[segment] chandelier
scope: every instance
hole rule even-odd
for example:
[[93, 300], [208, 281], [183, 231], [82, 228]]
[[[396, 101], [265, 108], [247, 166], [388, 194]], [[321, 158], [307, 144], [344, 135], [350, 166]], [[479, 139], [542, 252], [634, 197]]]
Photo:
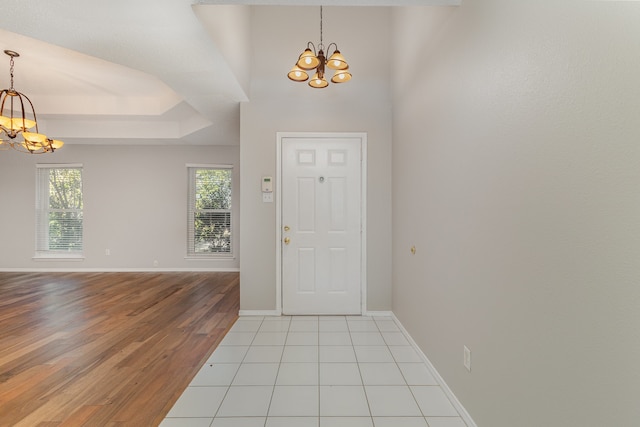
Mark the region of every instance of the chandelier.
[[[325, 55], [323, 41], [323, 25], [322, 6], [320, 6], [320, 42], [317, 47], [311, 42], [307, 42], [307, 47], [299, 57], [297, 62], [288, 74], [289, 79], [298, 82], [303, 82], [309, 80], [309, 75], [307, 71], [315, 70], [315, 74], [309, 82], [309, 86], [316, 88], [324, 88], [328, 86], [328, 82], [325, 78], [325, 66], [336, 71], [330, 81], [334, 83], [343, 83], [349, 81], [352, 76], [349, 71], [349, 67], [345, 59], [339, 51], [336, 43], [330, 43], [327, 49], [328, 60]], [[332, 46], [334, 50], [330, 53]]]
[[[31, 101], [26, 95], [14, 89], [14, 58], [19, 57], [19, 53], [11, 50], [4, 50], [4, 53], [10, 57], [10, 79], [11, 85], [9, 89], [3, 89], [0, 93], [0, 147], [4, 144], [18, 151], [33, 154], [40, 154], [53, 152], [64, 145], [63, 141], [49, 139], [46, 135], [39, 133], [35, 110]], [[31, 109], [30, 114], [33, 118], [33, 120], [27, 118], [27, 111], [25, 111], [25, 104]], [[22, 136], [22, 141], [15, 139], [19, 136]], [[5, 117], [5, 106], [8, 108]], [[28, 131], [33, 128], [34, 132]], [[4, 136], [9, 137], [6, 141]]]

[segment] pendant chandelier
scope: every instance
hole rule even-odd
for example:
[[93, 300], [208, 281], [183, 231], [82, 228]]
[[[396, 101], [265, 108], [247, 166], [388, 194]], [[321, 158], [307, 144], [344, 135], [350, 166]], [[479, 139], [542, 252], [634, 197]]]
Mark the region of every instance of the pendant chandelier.
[[[4, 53], [10, 57], [10, 81], [11, 85], [9, 89], [3, 89], [0, 93], [0, 147], [10, 147], [18, 151], [33, 154], [37, 154], [50, 153], [63, 146], [64, 142], [57, 140], [53, 140], [38, 132], [38, 125], [35, 110], [31, 101], [26, 95], [14, 89], [14, 58], [19, 57], [19, 53], [11, 50], [4, 50]], [[27, 118], [28, 111], [25, 111], [25, 105], [30, 108], [30, 116], [33, 120]], [[22, 140], [16, 140], [17, 136], [21, 136]], [[29, 132], [32, 128], [35, 132]]]
[[[299, 57], [297, 62], [288, 74], [289, 79], [298, 82], [303, 82], [309, 79], [308, 71], [315, 70], [315, 74], [309, 82], [309, 86], [316, 88], [324, 88], [328, 86], [328, 82], [325, 78], [325, 66], [336, 71], [330, 81], [334, 83], [343, 83], [349, 81], [352, 76], [349, 71], [349, 67], [345, 59], [339, 51], [336, 43], [330, 43], [327, 49], [328, 60], [325, 55], [323, 41], [323, 25], [322, 6], [320, 6], [320, 42], [317, 47], [311, 42], [307, 42], [307, 47]], [[334, 50], [331, 52], [332, 46]]]

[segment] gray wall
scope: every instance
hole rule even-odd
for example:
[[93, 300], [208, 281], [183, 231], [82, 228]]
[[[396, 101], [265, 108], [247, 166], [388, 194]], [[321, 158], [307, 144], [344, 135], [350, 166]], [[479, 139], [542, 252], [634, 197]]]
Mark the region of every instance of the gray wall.
[[[434, 12], [418, 8], [397, 10], [394, 16], [398, 65], [394, 70], [393, 171], [393, 311], [427, 355], [480, 427], [603, 426], [630, 427], [640, 425], [640, 179], [640, 54], [640, 3], [628, 2], [563, 2], [543, 8], [547, 2], [482, 1], [465, 1], [459, 9]], [[469, 374], [463, 366], [463, 344], [472, 350], [472, 369]], [[410, 253], [411, 244], [418, 248], [415, 256]]]
[[[0, 210], [0, 269], [128, 270], [232, 269], [239, 269], [238, 232], [235, 237], [236, 257], [220, 261], [185, 260], [186, 246], [187, 163], [234, 164], [234, 222], [239, 224], [239, 148], [235, 146], [115, 146], [68, 145], [51, 155], [31, 155], [10, 151], [0, 152], [0, 194], [2, 206]], [[35, 250], [35, 163], [83, 163], [84, 219], [84, 261], [32, 261]], [[111, 255], [105, 256], [105, 249], [110, 249]], [[158, 260], [158, 267], [154, 267], [154, 260]]]

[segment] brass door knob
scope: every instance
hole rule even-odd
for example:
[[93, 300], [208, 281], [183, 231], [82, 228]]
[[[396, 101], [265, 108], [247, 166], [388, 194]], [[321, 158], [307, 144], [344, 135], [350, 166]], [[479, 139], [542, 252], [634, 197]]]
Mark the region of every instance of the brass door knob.
[[290, 239], [287, 237], [285, 237], [284, 240], [285, 245], [288, 245], [290, 243]]

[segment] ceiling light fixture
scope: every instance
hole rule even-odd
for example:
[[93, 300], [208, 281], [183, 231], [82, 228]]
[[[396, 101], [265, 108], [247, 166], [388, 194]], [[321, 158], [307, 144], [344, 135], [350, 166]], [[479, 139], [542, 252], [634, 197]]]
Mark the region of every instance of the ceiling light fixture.
[[[334, 83], [343, 83], [349, 81], [352, 76], [349, 71], [349, 67], [345, 59], [339, 51], [336, 43], [329, 44], [327, 51], [328, 59], [325, 57], [323, 41], [323, 9], [320, 5], [320, 41], [317, 52], [316, 47], [312, 42], [308, 42], [307, 47], [299, 57], [297, 62], [288, 74], [289, 79], [298, 82], [303, 82], [309, 79], [308, 71], [315, 69], [315, 74], [308, 84], [314, 88], [324, 88], [328, 86], [328, 82], [325, 78], [325, 66], [337, 71], [330, 80]], [[330, 52], [332, 45], [334, 49], [332, 53]]]
[[[0, 146], [6, 143], [12, 148], [22, 152], [33, 154], [40, 154], [53, 152], [64, 145], [63, 141], [49, 139], [46, 135], [39, 133], [35, 110], [31, 101], [26, 95], [14, 89], [14, 58], [19, 57], [19, 53], [11, 50], [4, 50], [4, 53], [10, 57], [10, 79], [11, 85], [9, 89], [3, 89], [0, 93]], [[30, 107], [33, 120], [27, 118], [25, 110], [25, 103]], [[14, 141], [18, 135], [22, 136], [23, 141]], [[5, 116], [5, 104], [7, 104], [7, 116]], [[34, 128], [35, 132], [29, 132], [28, 130]], [[3, 138], [5, 135], [9, 138], [7, 141]]]

